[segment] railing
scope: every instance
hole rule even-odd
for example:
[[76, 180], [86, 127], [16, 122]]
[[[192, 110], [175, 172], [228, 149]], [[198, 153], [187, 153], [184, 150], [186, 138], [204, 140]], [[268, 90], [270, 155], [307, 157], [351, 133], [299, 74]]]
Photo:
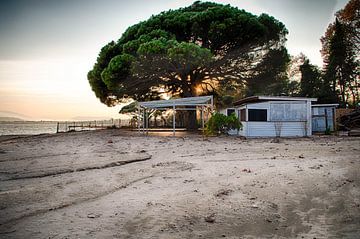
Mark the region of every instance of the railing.
[[111, 128], [133, 127], [132, 124], [131, 120], [127, 119], [112, 119], [110, 120], [104, 120], [82, 121], [65, 121], [57, 122], [57, 126], [56, 133], [63, 132], [77, 131], [90, 130], [102, 129]]

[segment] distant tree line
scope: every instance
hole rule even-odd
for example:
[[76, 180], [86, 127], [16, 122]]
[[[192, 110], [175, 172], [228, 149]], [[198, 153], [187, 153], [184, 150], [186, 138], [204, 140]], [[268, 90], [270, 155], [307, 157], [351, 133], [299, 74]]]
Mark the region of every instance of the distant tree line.
[[341, 107], [356, 107], [360, 101], [360, 81], [359, 77], [360, 45], [360, 0], [351, 0], [344, 8], [335, 14], [336, 20], [328, 26], [324, 36], [321, 38], [322, 46], [321, 51], [324, 63], [322, 70], [316, 66], [311, 64], [305, 56], [301, 54], [300, 58], [302, 63], [299, 68], [301, 75], [301, 79], [298, 92], [296, 92], [299, 96], [312, 97], [317, 97], [320, 103], [339, 103]]

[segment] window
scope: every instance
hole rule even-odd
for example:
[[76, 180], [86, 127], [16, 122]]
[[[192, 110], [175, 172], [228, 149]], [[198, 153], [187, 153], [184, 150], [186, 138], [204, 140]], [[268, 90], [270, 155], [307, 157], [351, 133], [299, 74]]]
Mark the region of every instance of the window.
[[241, 109], [240, 112], [240, 121], [246, 121], [246, 109]]
[[227, 109], [227, 116], [229, 116], [234, 113], [235, 113], [235, 109]]
[[306, 121], [307, 113], [307, 108], [306, 103], [299, 103], [294, 102], [290, 103], [272, 103], [270, 106], [270, 120], [273, 121]]
[[267, 121], [267, 110], [265, 109], [248, 109], [248, 121]]

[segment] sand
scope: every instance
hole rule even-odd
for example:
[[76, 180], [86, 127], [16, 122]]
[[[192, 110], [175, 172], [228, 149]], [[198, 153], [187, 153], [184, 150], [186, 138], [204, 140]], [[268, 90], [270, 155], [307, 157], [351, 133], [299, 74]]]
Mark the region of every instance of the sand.
[[272, 139], [244, 139], [236, 137], [214, 137], [204, 138], [198, 135], [184, 135], [180, 137], [141, 136], [136, 133], [122, 130], [103, 130], [91, 132], [81, 132], [21, 137], [0, 137], [0, 238], [290, 238], [357, 238], [360, 234], [360, 138], [328, 136], [292, 139], [281, 139], [279, 143]]

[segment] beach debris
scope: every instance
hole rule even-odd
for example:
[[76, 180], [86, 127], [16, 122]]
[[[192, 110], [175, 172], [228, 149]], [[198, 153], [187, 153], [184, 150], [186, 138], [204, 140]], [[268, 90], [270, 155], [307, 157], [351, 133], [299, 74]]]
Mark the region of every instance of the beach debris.
[[273, 139], [269, 142], [274, 143], [280, 143], [280, 137], [277, 137]]
[[308, 168], [313, 169], [317, 169], [317, 170], [321, 168], [322, 167], [324, 166], [321, 164], [318, 165], [315, 165]]
[[230, 189], [222, 189], [218, 191], [215, 195], [215, 197], [220, 197], [227, 196], [232, 192], [234, 191]]
[[297, 157], [299, 158], [304, 158], [304, 156], [302, 154]]
[[113, 141], [112, 140], [108, 140], [107, 143], [113, 143]]
[[[340, 130], [349, 130], [353, 129], [360, 128], [360, 108], [357, 109], [351, 112], [340, 117], [338, 121], [338, 126]], [[358, 137], [360, 134], [357, 134]]]
[[360, 136], [360, 128], [356, 128], [358, 129], [351, 129], [348, 133], [349, 136]]
[[254, 208], [258, 208], [260, 207], [256, 204], [252, 204], [251, 207]]
[[87, 216], [87, 217], [92, 219], [97, 218], [98, 218], [102, 215], [100, 214], [89, 213]]
[[184, 183], [188, 183], [196, 181], [193, 179], [188, 179], [190, 180], [186, 179], [182, 182]]
[[278, 205], [275, 203], [269, 202], [269, 207], [273, 208], [274, 209], [278, 209]]
[[212, 223], [216, 222], [215, 221], [215, 213], [213, 213], [209, 215], [204, 217], [205, 222]]
[[253, 172], [249, 169], [243, 169], [242, 171], [245, 172], [250, 173]]

